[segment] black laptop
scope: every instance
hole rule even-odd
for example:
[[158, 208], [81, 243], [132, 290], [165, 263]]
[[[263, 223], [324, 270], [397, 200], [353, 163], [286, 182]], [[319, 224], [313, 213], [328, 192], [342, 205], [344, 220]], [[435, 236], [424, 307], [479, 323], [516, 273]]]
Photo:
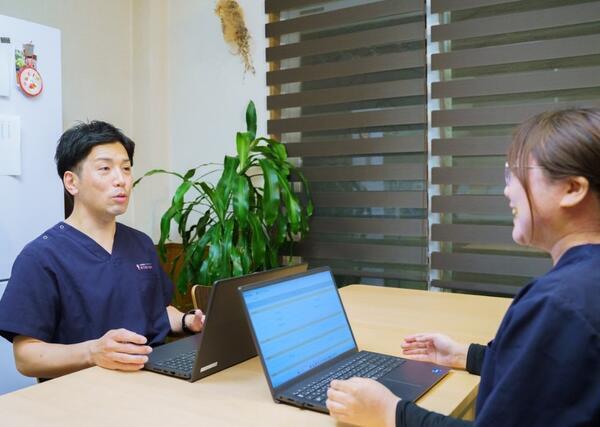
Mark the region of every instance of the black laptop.
[[215, 282], [212, 288], [207, 309], [203, 332], [154, 348], [144, 369], [192, 381], [198, 380], [256, 356], [256, 351], [247, 322], [243, 307], [237, 290], [239, 286], [283, 277], [303, 272], [307, 269], [307, 264], [298, 264], [223, 280]]
[[359, 352], [330, 269], [324, 267], [293, 276], [239, 287], [252, 332], [274, 400], [322, 412], [328, 412], [325, 405], [327, 388], [332, 379], [347, 379], [355, 376], [372, 378], [382, 383], [403, 400], [415, 400], [447, 374], [448, 368], [428, 363], [365, 351]]

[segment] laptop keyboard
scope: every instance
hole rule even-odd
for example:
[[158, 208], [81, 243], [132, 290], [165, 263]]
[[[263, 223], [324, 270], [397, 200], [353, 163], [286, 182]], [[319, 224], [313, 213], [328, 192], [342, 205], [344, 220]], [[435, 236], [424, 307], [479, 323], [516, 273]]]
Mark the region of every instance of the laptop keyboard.
[[195, 360], [196, 351], [190, 351], [192, 352], [183, 353], [176, 356], [170, 359], [168, 359], [155, 363], [155, 365], [163, 369], [171, 369], [183, 372], [190, 373], [192, 372]]
[[321, 377], [310, 382], [292, 393], [297, 398], [310, 400], [316, 402], [323, 403], [327, 400], [326, 393], [332, 379], [348, 379], [352, 377], [359, 377], [370, 378], [376, 380], [380, 378], [405, 362], [406, 360], [391, 356], [374, 353], [364, 352], [360, 352], [342, 364], [343, 365], [336, 366], [334, 370], [324, 373]]

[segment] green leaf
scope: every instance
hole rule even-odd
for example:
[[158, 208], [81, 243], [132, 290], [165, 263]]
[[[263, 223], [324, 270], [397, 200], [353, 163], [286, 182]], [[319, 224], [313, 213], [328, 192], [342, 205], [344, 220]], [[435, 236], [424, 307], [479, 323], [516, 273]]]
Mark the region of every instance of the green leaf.
[[246, 120], [247, 132], [253, 136], [249, 139], [254, 140], [257, 130], [257, 118], [256, 109], [253, 101], [250, 101], [247, 107], [246, 112]]
[[233, 194], [233, 208], [235, 217], [240, 224], [244, 224], [247, 222], [247, 218], [249, 209], [250, 189], [250, 185], [248, 179], [245, 175], [237, 175], [236, 183]]
[[239, 160], [239, 172], [242, 173], [246, 168], [248, 164], [249, 158], [250, 147], [253, 137], [250, 133], [237, 132], [236, 137], [236, 144], [237, 152]]
[[196, 225], [195, 231], [195, 235], [194, 240], [199, 238], [199, 237], [205, 233], [206, 226], [207, 226], [211, 219], [210, 214], [211, 216], [211, 211], [207, 210], [199, 219]]
[[266, 267], [268, 269], [274, 268], [278, 266], [279, 265], [278, 260], [278, 252], [277, 248], [273, 248], [269, 246], [266, 247], [268, 248], [267, 252], [268, 258], [267, 256], [268, 263]]
[[286, 177], [285, 177], [278, 173], [278, 178], [280, 185], [281, 191], [286, 209], [287, 218], [290, 225], [291, 231], [294, 233], [300, 232], [301, 228], [301, 222], [300, 218], [302, 214], [300, 206], [296, 197]]
[[183, 178], [184, 180], [188, 180], [193, 177], [196, 171], [196, 168], [192, 168], [187, 171]]
[[257, 216], [251, 213], [248, 218], [252, 231], [251, 242], [252, 252], [252, 256], [254, 263], [254, 269], [258, 269], [260, 266], [264, 266], [265, 262], [265, 255], [266, 249], [265, 247], [266, 237], [259, 220]]
[[275, 158], [280, 162], [287, 162], [288, 157], [287, 152], [285, 145], [278, 141], [274, 139], [264, 138], [262, 137], [257, 139], [257, 141], [263, 141], [267, 143], [267, 146], [257, 146], [253, 148], [253, 151], [262, 153], [267, 156], [271, 156]]
[[188, 218], [193, 209], [194, 205], [190, 203], [183, 211], [183, 212], [180, 216], [178, 226], [178, 231], [182, 239], [182, 243], [184, 247], [187, 246], [191, 233], [195, 226], [192, 226], [188, 231], [187, 224]]
[[152, 169], [144, 174], [143, 176], [134, 181], [133, 186], [134, 187], [145, 177], [151, 176], [160, 173], [168, 174], [176, 176], [182, 179], [184, 179], [184, 178], [181, 174], [174, 172], [169, 171], [162, 169]]
[[169, 208], [163, 215], [161, 218], [160, 227], [160, 236], [158, 244], [158, 249], [159, 255], [162, 261], [166, 263], [166, 251], [165, 242], [169, 237], [170, 229], [170, 225], [171, 221], [179, 209], [176, 205], [172, 204]]
[[169, 277], [175, 277], [175, 271], [178, 263], [181, 258], [182, 254], [181, 253], [174, 257], [169, 273], [168, 272]]
[[249, 239], [245, 236], [248, 236], [250, 230], [240, 228], [238, 237], [238, 241], [236, 246], [237, 250], [240, 255], [242, 268], [242, 274], [245, 274], [251, 272], [252, 263], [251, 254], [251, 248], [249, 244]]
[[194, 277], [195, 283], [206, 285], [210, 285], [211, 283], [208, 272], [209, 264], [208, 258], [205, 254], [206, 248], [211, 239], [216, 227], [212, 227], [205, 233], [202, 236], [189, 250], [189, 260], [187, 262], [190, 267], [195, 272]]
[[224, 238], [223, 227], [219, 225], [213, 227], [214, 231], [211, 236], [207, 263], [208, 261], [209, 282], [210, 284], [221, 277], [223, 250], [222, 243]]
[[282, 162], [287, 162], [287, 158], [288, 158], [286, 149], [284, 145], [278, 141], [270, 140], [271, 141], [269, 145], [276, 157]]
[[272, 241], [276, 243], [274, 244], [278, 247], [285, 241], [288, 236], [288, 222], [286, 218], [282, 215], [280, 215], [277, 220], [273, 232]]
[[205, 182], [201, 182], [200, 186], [208, 198], [210, 202], [211, 208], [215, 213], [219, 219], [220, 222], [224, 221], [226, 212], [226, 207], [224, 202], [218, 193], [209, 184]]
[[192, 182], [186, 180], [181, 183], [177, 189], [173, 198], [172, 202], [172, 206], [175, 206], [177, 210], [174, 216], [175, 221], [179, 224], [181, 219], [181, 216], [183, 208], [184, 197], [186, 193], [190, 188], [192, 184]]
[[310, 188], [307, 180], [302, 172], [296, 168], [294, 168], [294, 174], [300, 178], [302, 182], [303, 192], [305, 192], [307, 205], [306, 206], [306, 214], [308, 217], [312, 216], [314, 210], [314, 206], [312, 200], [310, 192]]
[[[269, 146], [258, 146], [254, 147], [250, 150], [254, 153], [259, 153], [266, 158], [272, 161], [281, 169], [288, 171], [291, 166], [287, 160], [287, 156], [283, 159], [281, 158], [279, 153], [278, 153]], [[251, 157], [251, 161], [254, 160], [254, 157]]]
[[235, 277], [240, 276], [244, 274], [244, 269], [242, 263], [242, 258], [240, 253], [237, 247], [233, 247], [231, 251], [231, 256], [230, 254], [232, 265], [232, 275]]
[[189, 281], [189, 277], [188, 270], [187, 268], [182, 268], [178, 277], [176, 285], [178, 291], [182, 294], [186, 292]]
[[205, 260], [201, 265], [198, 274], [196, 282], [203, 285], [211, 285], [211, 282], [212, 283], [210, 279], [208, 270], [209, 264], [208, 260]]
[[225, 156], [224, 161], [224, 167], [221, 178], [219, 180], [215, 189], [216, 195], [222, 201], [223, 205], [226, 205], [230, 195], [236, 182], [237, 176], [238, 176], [236, 171], [239, 163], [239, 159], [229, 156]]
[[221, 278], [230, 277], [232, 272], [231, 268], [232, 264], [231, 255], [233, 247], [233, 234], [235, 222], [231, 217], [225, 223], [223, 238], [220, 243], [221, 243], [223, 251], [222, 256], [223, 258], [221, 262]]
[[267, 225], [272, 225], [279, 214], [280, 198], [279, 180], [278, 179], [277, 169], [273, 162], [267, 159], [262, 159], [258, 161], [263, 172], [264, 180], [263, 207], [263, 216]]

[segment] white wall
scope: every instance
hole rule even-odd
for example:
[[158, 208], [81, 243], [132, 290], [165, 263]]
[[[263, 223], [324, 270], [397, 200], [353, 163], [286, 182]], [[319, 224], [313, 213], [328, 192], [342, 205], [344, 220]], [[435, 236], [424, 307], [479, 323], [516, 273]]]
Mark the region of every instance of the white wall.
[[63, 82], [63, 121], [65, 128], [71, 126], [76, 120], [95, 119], [106, 120], [126, 130], [131, 129], [131, 89], [130, 85], [131, 65], [131, 6], [129, 0], [51, 0], [0, 0], [0, 14], [23, 19], [61, 29], [63, 64], [62, 68]]
[[[127, 0], [0, 0], [0, 14], [27, 20], [56, 28], [61, 31], [62, 69], [63, 125], [65, 129], [73, 125], [76, 121], [97, 119], [109, 122], [130, 134], [132, 127], [132, 99], [131, 78], [132, 70], [131, 49], [131, 1]], [[130, 213], [122, 221], [131, 224]], [[40, 56], [39, 61], [43, 62], [44, 58]]]
[[265, 51], [266, 45], [264, 4], [255, 0], [239, 0], [245, 14], [246, 24], [252, 37], [251, 48], [256, 74], [244, 73], [244, 67], [240, 57], [232, 54], [230, 48], [223, 40], [220, 21], [214, 12], [215, 1], [202, 0], [170, 0], [168, 22], [169, 34], [168, 51], [170, 104], [169, 106], [171, 164], [175, 169], [181, 171], [205, 162], [221, 162], [226, 153], [231, 154], [235, 153], [235, 131], [245, 130], [245, 108], [249, 100], [253, 100], [256, 105], [259, 122], [258, 133], [265, 134], [267, 114], [266, 109], [266, 74]]
[[[132, 111], [132, 135], [136, 143], [136, 152], [134, 166], [134, 174], [138, 176], [151, 169], [158, 168], [171, 169], [168, 110], [169, 84], [167, 61], [167, 2], [160, 0], [134, 0], [132, 4], [132, 72], [134, 77], [131, 81], [133, 106]], [[151, 176], [134, 189], [132, 203], [128, 211], [133, 219], [133, 226], [158, 239], [161, 214], [169, 207], [170, 182], [166, 176]]]

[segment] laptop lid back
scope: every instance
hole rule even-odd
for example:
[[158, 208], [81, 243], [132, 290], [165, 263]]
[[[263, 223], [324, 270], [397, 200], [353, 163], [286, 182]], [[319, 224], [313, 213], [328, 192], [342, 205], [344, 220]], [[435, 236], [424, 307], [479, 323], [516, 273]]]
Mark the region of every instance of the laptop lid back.
[[205, 377], [256, 356], [256, 350], [247, 321], [238, 291], [239, 286], [271, 280], [305, 272], [308, 266], [304, 263], [291, 266], [287, 266], [227, 279], [216, 281], [213, 285], [207, 309], [205, 326], [202, 335], [202, 340], [192, 376], [192, 381]]
[[286, 387], [293, 381], [309, 371], [343, 355], [357, 351], [356, 343], [349, 324], [330, 269], [324, 267], [299, 275], [255, 285], [244, 286], [240, 290], [251, 328], [272, 393], [277, 394], [277, 389]]

